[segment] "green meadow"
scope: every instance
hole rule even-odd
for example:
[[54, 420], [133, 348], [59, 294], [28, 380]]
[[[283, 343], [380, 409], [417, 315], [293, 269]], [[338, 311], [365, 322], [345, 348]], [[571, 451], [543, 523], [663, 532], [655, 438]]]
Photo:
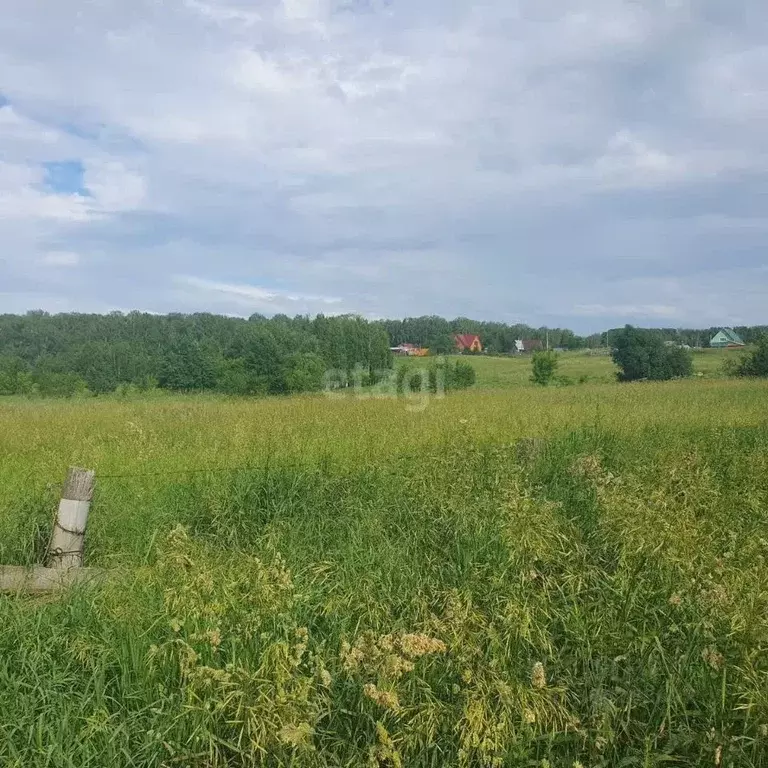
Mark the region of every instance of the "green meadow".
[[[477, 355], [468, 357], [477, 372], [477, 389], [502, 389], [529, 385], [531, 372], [531, 355], [513, 356], [497, 356]], [[615, 381], [615, 368], [609, 355], [603, 350], [580, 351], [559, 353], [558, 376], [567, 379], [569, 383], [611, 383]], [[711, 378], [722, 378], [725, 374], [723, 366], [725, 362], [739, 357], [739, 353], [729, 350], [708, 349], [692, 351], [695, 375]], [[395, 365], [403, 365], [416, 368], [428, 365], [429, 358], [396, 358]]]
[[86, 543], [86, 564], [109, 570], [106, 583], [43, 596], [0, 595], [0, 766], [81, 768], [169, 766], [431, 766], [584, 766], [768, 766], [768, 381], [725, 379], [720, 373], [724, 353], [697, 353], [693, 380], [617, 385], [609, 357], [564, 354], [559, 372], [574, 385], [537, 388], [529, 383], [529, 359], [473, 357], [479, 377], [475, 388], [426, 400], [324, 395], [253, 399], [200, 396], [99, 397], [77, 401], [0, 399], [0, 563], [23, 565], [41, 560], [67, 466], [95, 468], [98, 480]]

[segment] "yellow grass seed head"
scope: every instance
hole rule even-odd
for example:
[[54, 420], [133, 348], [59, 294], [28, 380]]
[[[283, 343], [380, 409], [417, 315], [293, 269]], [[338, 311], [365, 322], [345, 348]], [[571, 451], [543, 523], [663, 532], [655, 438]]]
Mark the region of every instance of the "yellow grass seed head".
[[715, 649], [707, 647], [702, 652], [702, 658], [713, 670], [718, 671], [722, 669], [724, 662], [724, 657], [720, 652]]
[[376, 685], [369, 683], [363, 687], [363, 692], [365, 696], [373, 701], [380, 706], [391, 711], [397, 711], [400, 707], [399, 699], [395, 693], [390, 691], [383, 691], [378, 689]]
[[302, 722], [296, 725], [292, 724], [287, 724], [282, 727], [278, 733], [278, 739], [284, 744], [297, 747], [310, 745], [314, 732], [310, 724], [306, 722]]
[[529, 709], [525, 709], [523, 713], [523, 721], [527, 724], [534, 724], [536, 721], [536, 716], [534, 712]]
[[447, 650], [445, 643], [438, 639], [430, 637], [424, 634], [404, 634], [400, 639], [400, 646], [404, 654], [412, 658], [418, 658], [422, 656], [430, 654], [443, 653]]
[[544, 665], [540, 662], [536, 662], [533, 667], [531, 675], [531, 684], [534, 689], [543, 689], [547, 686], [546, 675]]

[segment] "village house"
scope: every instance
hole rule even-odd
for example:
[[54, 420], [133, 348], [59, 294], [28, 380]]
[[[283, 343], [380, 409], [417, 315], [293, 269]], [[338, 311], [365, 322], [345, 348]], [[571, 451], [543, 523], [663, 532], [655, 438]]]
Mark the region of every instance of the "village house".
[[461, 354], [465, 352], [479, 353], [483, 351], [482, 344], [480, 338], [477, 334], [457, 334], [454, 338], [457, 352]]
[[429, 349], [421, 347], [408, 343], [403, 343], [389, 349], [395, 356], [405, 356], [424, 357], [429, 355]]
[[539, 339], [524, 339], [524, 340], [515, 340], [515, 349], [518, 354], [530, 353], [544, 349], [544, 343]]
[[723, 328], [710, 340], [710, 347], [715, 348], [720, 348], [735, 349], [745, 347], [745, 343], [736, 332], [729, 328]]

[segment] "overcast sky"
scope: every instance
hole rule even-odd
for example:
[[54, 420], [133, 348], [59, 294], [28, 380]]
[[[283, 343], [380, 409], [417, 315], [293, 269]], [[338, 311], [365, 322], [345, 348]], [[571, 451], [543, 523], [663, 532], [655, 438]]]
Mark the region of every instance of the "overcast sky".
[[768, 323], [768, 3], [761, 0], [267, 0], [3, 0], [0, 18], [0, 311], [211, 311], [237, 315], [358, 312], [369, 317], [435, 314], [572, 327], [583, 332], [624, 324], [696, 326]]

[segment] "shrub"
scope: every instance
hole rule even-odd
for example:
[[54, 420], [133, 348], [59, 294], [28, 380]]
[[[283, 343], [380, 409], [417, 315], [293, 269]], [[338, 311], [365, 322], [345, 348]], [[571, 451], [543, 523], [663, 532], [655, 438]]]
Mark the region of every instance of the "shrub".
[[[407, 365], [402, 365], [398, 367], [396, 374], [397, 389], [398, 393], [402, 393], [407, 390], [413, 392], [421, 390], [423, 383], [423, 371], [420, 369], [414, 369]], [[430, 370], [430, 379], [432, 378]]]
[[476, 370], [470, 363], [463, 361], [457, 360], [453, 368], [453, 388], [461, 389], [470, 387], [474, 385], [476, 381]]
[[33, 389], [33, 379], [29, 372], [27, 364], [20, 358], [16, 357], [0, 357], [0, 395], [10, 395], [29, 394]]
[[768, 334], [762, 336], [758, 341], [757, 346], [743, 358], [738, 364], [736, 368], [736, 375], [745, 376], [768, 377]]
[[84, 394], [88, 392], [86, 382], [76, 374], [72, 373], [45, 372], [37, 376], [36, 381], [37, 390], [40, 395], [50, 397], [71, 397], [78, 394]]
[[623, 332], [615, 338], [615, 346], [611, 354], [614, 363], [621, 369], [618, 375], [619, 381], [654, 380], [668, 380], [674, 378], [691, 376], [693, 372], [692, 358], [689, 351], [681, 347], [666, 345], [658, 333], [626, 326]]
[[536, 384], [543, 386], [549, 385], [555, 377], [559, 361], [557, 354], [551, 351], [543, 351], [539, 352], [535, 352], [532, 359], [532, 370], [531, 381]]
[[398, 392], [402, 393], [407, 386], [411, 392], [421, 391], [424, 386], [424, 374], [428, 375], [426, 382], [431, 393], [469, 388], [476, 383], [476, 372], [474, 367], [466, 361], [458, 360], [452, 363], [444, 358], [436, 358], [428, 369], [420, 368], [416, 369], [406, 365], [402, 365], [396, 370]]
[[285, 377], [285, 387], [290, 393], [307, 392], [316, 392], [322, 390], [326, 369], [323, 359], [315, 353], [297, 353], [290, 356], [287, 361]]

